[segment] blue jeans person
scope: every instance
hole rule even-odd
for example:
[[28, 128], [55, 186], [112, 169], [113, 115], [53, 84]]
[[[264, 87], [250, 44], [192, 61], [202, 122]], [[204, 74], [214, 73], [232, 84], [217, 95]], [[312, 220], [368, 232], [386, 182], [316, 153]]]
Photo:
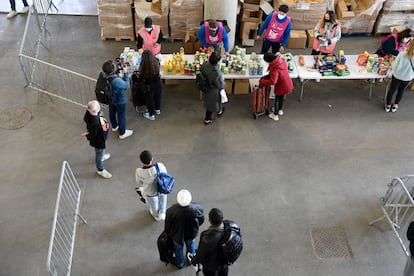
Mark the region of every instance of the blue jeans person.
[[118, 132], [119, 130], [119, 135], [123, 135], [125, 133], [126, 127], [126, 104], [110, 104], [109, 107], [109, 116], [112, 127], [113, 128], [119, 127]]
[[95, 148], [95, 154], [96, 152], [95, 158], [97, 170], [100, 171], [104, 170], [103, 160], [105, 153], [105, 149], [103, 148], [104, 149]]
[[[12, 11], [16, 11], [16, 7], [15, 0], [10, 0], [11, 9]], [[28, 5], [27, 1], [25, 0], [22, 1], [24, 6], [27, 7]]]
[[158, 194], [160, 195], [152, 196], [146, 196], [147, 203], [149, 204], [150, 209], [155, 216], [159, 217], [160, 214], [166, 214], [167, 196], [166, 194]]
[[[182, 243], [180, 244], [175, 241], [173, 241], [174, 245], [174, 250], [176, 258], [176, 265], [178, 268], [182, 268], [184, 265], [184, 259], [183, 250], [184, 246]], [[184, 240], [187, 250], [188, 253], [195, 254], [195, 240]]]

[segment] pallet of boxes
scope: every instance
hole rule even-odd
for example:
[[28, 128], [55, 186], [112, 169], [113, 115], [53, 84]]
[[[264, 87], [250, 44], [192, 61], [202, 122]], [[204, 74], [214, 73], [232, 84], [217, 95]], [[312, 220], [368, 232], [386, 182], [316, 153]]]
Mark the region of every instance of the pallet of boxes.
[[382, 8], [378, 16], [375, 24], [374, 31], [376, 35], [388, 34], [391, 28], [395, 26], [404, 26], [414, 28], [414, 0], [384, 0]]
[[99, 25], [101, 29], [101, 40], [115, 40], [117, 41], [126, 40], [134, 41], [134, 36], [133, 32], [132, 19], [131, 5], [129, 0], [117, 0], [115, 4], [113, 0], [97, 0], [98, 11], [98, 15]]

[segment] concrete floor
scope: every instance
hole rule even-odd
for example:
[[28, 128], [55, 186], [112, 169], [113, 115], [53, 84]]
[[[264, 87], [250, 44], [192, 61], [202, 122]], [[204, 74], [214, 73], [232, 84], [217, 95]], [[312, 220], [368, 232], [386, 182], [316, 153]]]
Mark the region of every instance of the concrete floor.
[[[5, 14], [0, 14], [1, 73], [0, 112], [6, 108], [25, 107], [34, 115], [29, 124], [18, 130], [0, 129], [1, 171], [0, 206], [0, 275], [47, 275], [46, 260], [62, 160], [68, 160], [83, 190], [81, 213], [88, 221], [87, 225], [79, 225], [75, 245], [72, 275], [195, 275], [190, 266], [178, 271], [174, 266], [166, 266], [158, 260], [156, 240], [163, 228], [163, 223], [153, 221], [135, 193], [134, 171], [140, 164], [138, 156], [143, 149], [153, 150], [156, 161], [162, 161], [177, 179], [177, 185], [167, 204], [174, 204], [178, 189], [187, 188], [192, 192], [194, 201], [201, 203], [207, 212], [214, 206], [222, 209], [226, 218], [234, 220], [241, 225], [245, 246], [242, 256], [230, 269], [230, 275], [365, 275], [401, 275], [405, 262], [404, 252], [386, 222], [371, 228], [367, 223], [381, 215], [379, 198], [385, 194], [387, 183], [395, 176], [413, 173], [414, 155], [413, 92], [407, 92], [396, 114], [383, 112], [383, 85], [375, 86], [373, 99], [368, 101], [368, 85], [362, 81], [336, 81], [308, 82], [303, 102], [298, 102], [299, 88], [296, 80], [294, 93], [287, 98], [284, 116], [277, 123], [264, 116], [254, 121], [248, 107], [249, 95], [230, 95], [225, 115], [210, 126], [202, 125], [204, 110], [193, 81], [164, 87], [162, 114], [154, 121], [148, 121], [133, 111], [132, 103], [127, 110], [127, 126], [135, 131], [134, 136], [122, 141], [110, 134], [107, 150], [113, 155], [104, 165], [115, 176], [110, 180], [103, 180], [95, 174], [94, 151], [80, 135], [84, 130], [83, 109], [42, 95], [24, 87], [24, 80], [17, 58], [25, 21], [25, 15], [8, 21]], [[104, 60], [115, 57], [129, 42], [101, 41], [97, 17], [52, 17], [49, 29], [51, 33], [49, 59], [53, 63], [95, 78]], [[353, 254], [352, 259], [318, 259], [313, 251], [310, 235], [311, 227], [339, 226], [344, 228]], [[373, 52], [381, 38], [353, 37], [342, 39], [337, 47], [350, 55], [365, 50]], [[181, 45], [164, 43], [163, 52], [174, 51]], [[307, 49], [290, 51], [295, 54], [311, 52]], [[200, 228], [206, 229], [207, 223]]]

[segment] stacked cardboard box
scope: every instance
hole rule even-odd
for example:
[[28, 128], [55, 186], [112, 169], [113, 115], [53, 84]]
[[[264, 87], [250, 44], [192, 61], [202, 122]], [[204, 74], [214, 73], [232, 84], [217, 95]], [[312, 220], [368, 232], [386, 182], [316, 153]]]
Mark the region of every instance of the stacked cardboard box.
[[135, 15], [136, 31], [137, 31], [144, 26], [144, 21], [146, 17], [151, 17], [153, 24], [161, 26], [160, 27], [164, 38], [168, 38], [170, 36], [169, 31], [168, 17], [169, 9], [169, 0], [153, 0], [152, 3], [148, 2], [136, 1], [134, 2], [135, 8]]
[[262, 18], [263, 12], [260, 8], [260, 0], [256, 1], [257, 0], [245, 0], [242, 6], [241, 10], [239, 14], [239, 37], [242, 41], [242, 46], [254, 46], [256, 36], [257, 36], [258, 25], [262, 22]]
[[118, 40], [123, 39], [130, 39], [132, 42], [134, 38], [132, 23], [132, 17], [131, 6], [129, 0], [119, 0], [115, 1], [111, 0], [98, 0], [98, 14], [99, 24], [101, 28], [101, 39], [114, 39]]
[[199, 41], [196, 33], [192, 34], [191, 34], [188, 32], [187, 31], [184, 41], [184, 50], [186, 54], [194, 54], [195, 52], [196, 51], [202, 47], [201, 42]]
[[414, 29], [414, 0], [386, 0], [384, 3], [383, 8], [380, 14], [377, 19], [374, 32], [377, 33], [389, 33], [391, 27], [398, 25], [403, 25]]
[[200, 23], [203, 19], [203, 0], [188, 0], [184, 1], [180, 0], [170, 0], [169, 9], [170, 7], [169, 18], [170, 34], [172, 39], [179, 39], [184, 40], [187, 32], [192, 33], [197, 33], [200, 27]]
[[307, 36], [306, 31], [300, 30], [291, 30], [290, 36], [287, 44], [286, 47], [292, 49], [302, 48], [306, 48], [307, 38]]

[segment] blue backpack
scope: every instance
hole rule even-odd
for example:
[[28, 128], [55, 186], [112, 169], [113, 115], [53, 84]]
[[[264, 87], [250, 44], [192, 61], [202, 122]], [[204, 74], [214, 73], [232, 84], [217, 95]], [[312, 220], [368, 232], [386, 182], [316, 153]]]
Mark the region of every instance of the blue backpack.
[[160, 172], [159, 168], [157, 163], [156, 162], [155, 166], [157, 173], [156, 182], [157, 180], [157, 189], [158, 193], [166, 194], [170, 193], [173, 189], [175, 184], [175, 179], [169, 174], [165, 172]]

